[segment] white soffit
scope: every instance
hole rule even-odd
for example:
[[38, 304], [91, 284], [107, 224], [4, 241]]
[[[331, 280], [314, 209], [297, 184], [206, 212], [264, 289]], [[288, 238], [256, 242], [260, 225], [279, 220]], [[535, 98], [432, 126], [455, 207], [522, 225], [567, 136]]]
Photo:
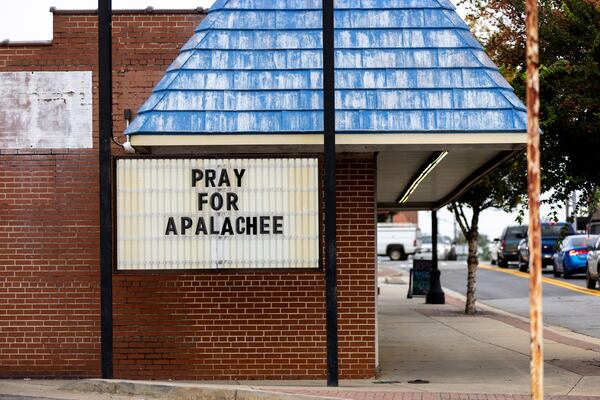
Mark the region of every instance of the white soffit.
[[[408, 200], [409, 203], [424, 203], [437, 202], [450, 194], [475, 171], [499, 154], [497, 150], [481, 148], [476, 151], [470, 150], [459, 150], [451, 151], [442, 161], [425, 179], [418, 187]], [[431, 150], [421, 152], [380, 152], [378, 156], [378, 164], [377, 199], [378, 203], [395, 203], [401, 193], [411, 182], [418, 170], [432, 155]]]

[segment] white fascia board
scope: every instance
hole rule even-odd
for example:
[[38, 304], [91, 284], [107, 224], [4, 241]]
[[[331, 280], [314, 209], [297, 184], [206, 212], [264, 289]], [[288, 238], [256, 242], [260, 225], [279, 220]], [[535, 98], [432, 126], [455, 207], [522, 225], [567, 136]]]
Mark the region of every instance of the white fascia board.
[[[195, 135], [131, 135], [130, 139], [133, 146], [246, 146], [318, 145], [323, 145], [323, 135], [317, 134], [266, 134], [262, 135], [250, 134], [243, 135], [235, 134]], [[362, 134], [336, 134], [336, 145], [392, 145], [399, 144], [449, 145], [492, 144], [526, 144], [528, 135], [524, 133], [429, 133], [425, 134], [395, 133], [373, 134], [368, 133]]]

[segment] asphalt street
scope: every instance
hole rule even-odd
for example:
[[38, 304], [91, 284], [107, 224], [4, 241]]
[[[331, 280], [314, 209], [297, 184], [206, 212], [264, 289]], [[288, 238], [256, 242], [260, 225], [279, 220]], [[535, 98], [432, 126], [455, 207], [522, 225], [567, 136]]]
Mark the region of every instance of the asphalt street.
[[[595, 337], [600, 339], [600, 290], [590, 290], [585, 288], [585, 282], [583, 274], [570, 279], [554, 278], [550, 269], [544, 272], [543, 299], [544, 322], [550, 324], [567, 328], [573, 331]], [[529, 314], [529, 305], [528, 301], [529, 291], [527, 274], [519, 273], [515, 265], [508, 269], [502, 269], [482, 263], [477, 274], [477, 300], [483, 303], [527, 318]], [[456, 292], [465, 294], [467, 274], [466, 261], [458, 261], [454, 262], [440, 261], [442, 286]], [[380, 265], [391, 268], [407, 271], [411, 267], [411, 262], [392, 262], [380, 257]]]

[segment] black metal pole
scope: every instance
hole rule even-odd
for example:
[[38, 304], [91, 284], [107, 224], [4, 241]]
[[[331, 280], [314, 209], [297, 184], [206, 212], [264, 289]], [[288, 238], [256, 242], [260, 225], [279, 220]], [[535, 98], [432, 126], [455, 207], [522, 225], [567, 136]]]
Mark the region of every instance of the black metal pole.
[[426, 297], [426, 304], [445, 304], [445, 294], [441, 286], [440, 278], [441, 274], [438, 265], [438, 226], [437, 211], [433, 209], [431, 214], [432, 240], [432, 267], [430, 275], [430, 287]]
[[432, 240], [432, 269], [438, 269], [438, 226], [437, 211], [433, 210], [431, 213], [431, 218]]
[[112, 9], [111, 0], [98, 0], [98, 74], [99, 96], [99, 195], [100, 217], [100, 290], [101, 338], [101, 367], [102, 377], [106, 379], [113, 379], [113, 342], [112, 319], [112, 199], [111, 192], [112, 188], [111, 169], [112, 160], [111, 153], [112, 123], [112, 34], [111, 17]]
[[338, 386], [338, 332], [337, 299], [336, 230], [336, 164], [335, 141], [335, 93], [334, 70], [334, 9], [333, 0], [323, 0], [323, 85], [324, 117], [324, 177], [325, 199], [325, 228], [326, 288], [326, 315], [327, 337], [327, 386]]

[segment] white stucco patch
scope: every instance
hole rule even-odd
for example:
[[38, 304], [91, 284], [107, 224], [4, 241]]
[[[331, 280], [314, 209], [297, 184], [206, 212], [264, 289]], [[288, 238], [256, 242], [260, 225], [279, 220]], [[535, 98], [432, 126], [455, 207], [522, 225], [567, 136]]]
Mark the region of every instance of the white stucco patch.
[[92, 71], [75, 71], [73, 72], [0, 72], [0, 148], [89, 148], [93, 147], [92, 138]]

